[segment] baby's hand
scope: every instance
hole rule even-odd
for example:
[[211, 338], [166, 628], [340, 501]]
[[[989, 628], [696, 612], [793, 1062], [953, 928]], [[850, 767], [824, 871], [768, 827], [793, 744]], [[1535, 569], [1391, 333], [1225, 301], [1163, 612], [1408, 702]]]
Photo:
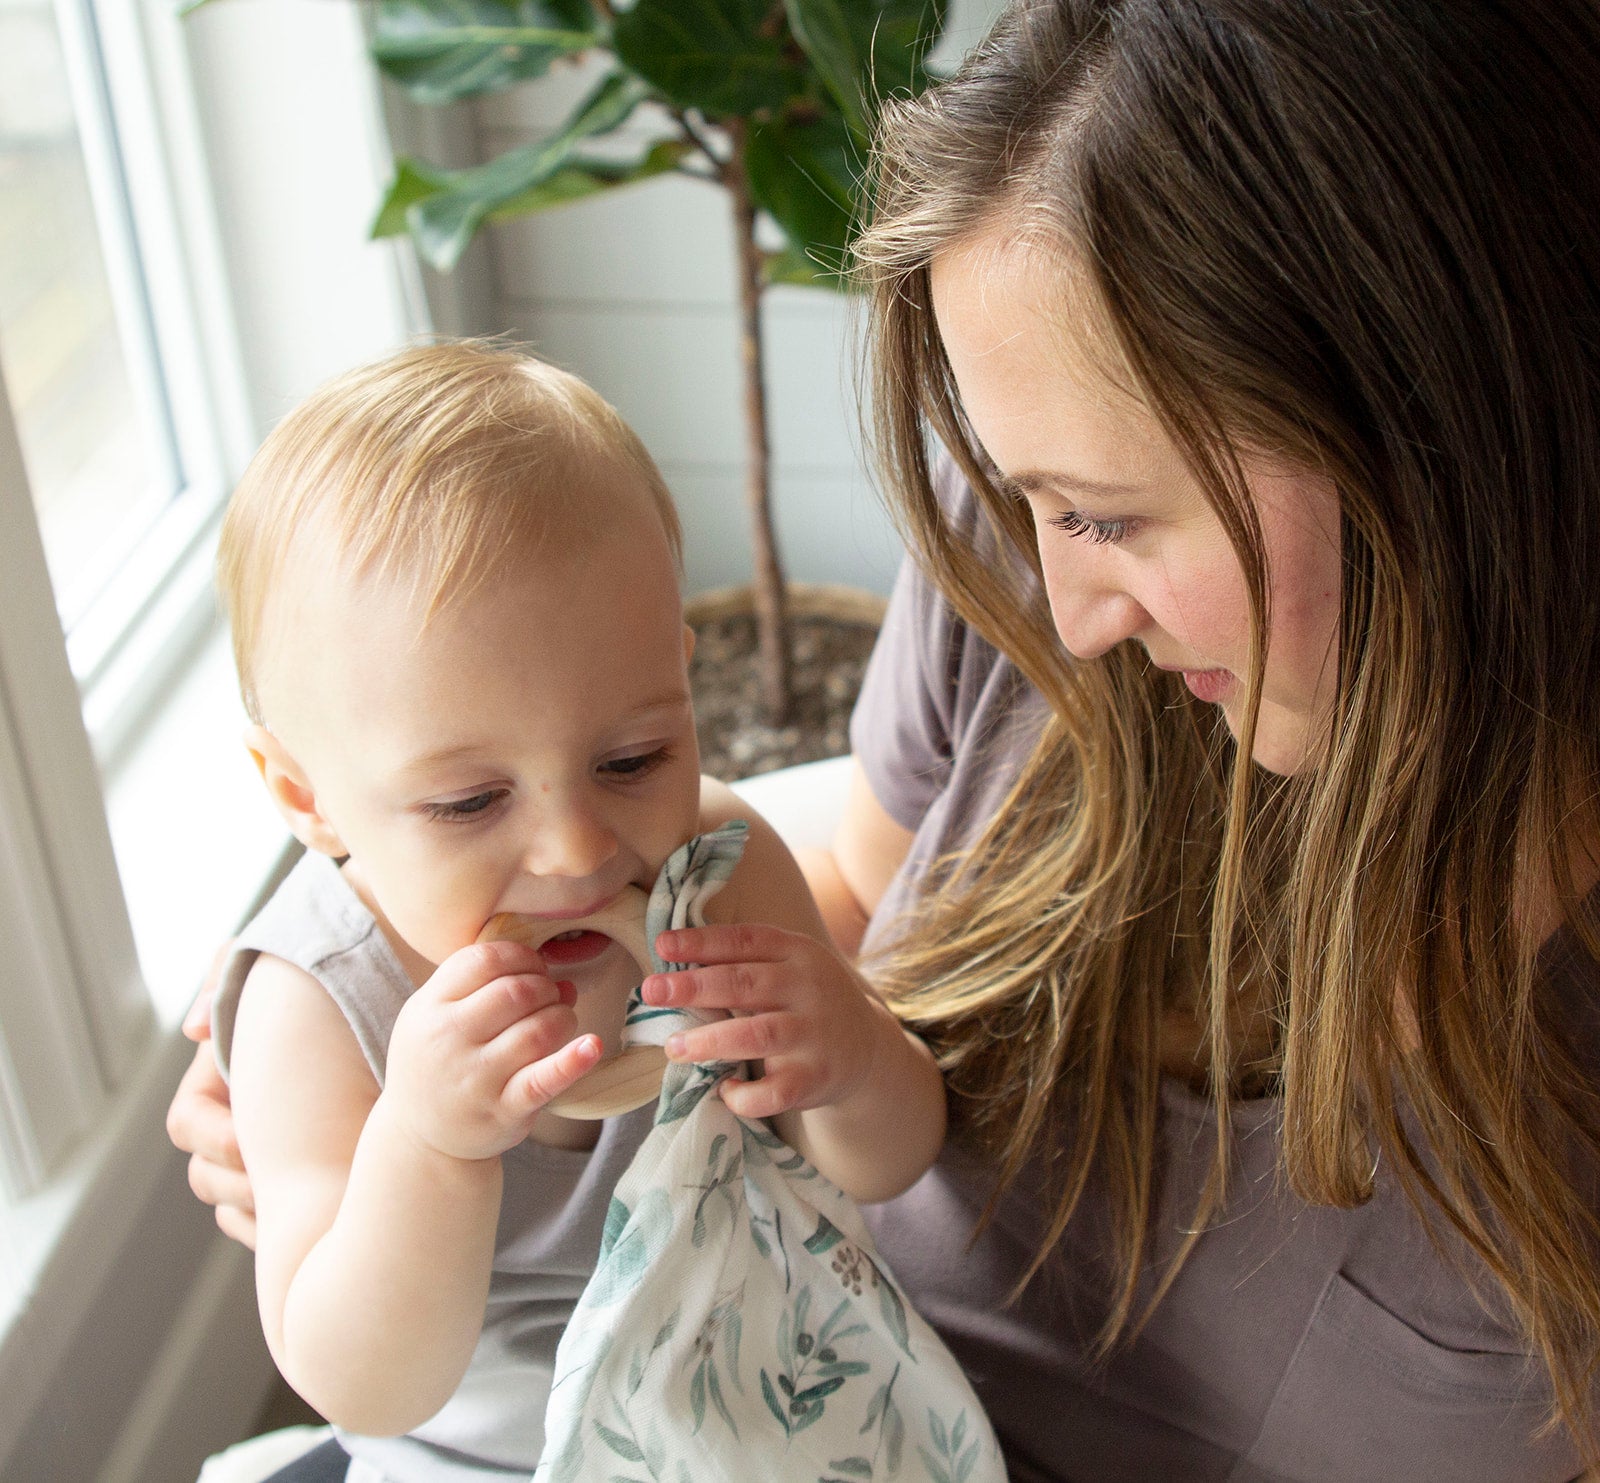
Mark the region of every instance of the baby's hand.
[[552, 981], [537, 950], [514, 941], [472, 944], [453, 953], [408, 1000], [398, 1016], [389, 1046], [384, 1098], [419, 1141], [448, 1156], [469, 1161], [495, 1157], [524, 1139], [543, 1106], [591, 1070], [603, 1053], [599, 1036], [576, 1034], [573, 985]]
[[657, 950], [665, 960], [696, 963], [703, 966], [645, 978], [641, 994], [648, 1005], [731, 1010], [735, 1017], [673, 1035], [665, 1046], [670, 1061], [762, 1061], [764, 1073], [754, 1081], [724, 1080], [719, 1093], [735, 1114], [750, 1119], [768, 1118], [790, 1110], [816, 1108], [847, 1100], [868, 1081], [881, 1028], [865, 983], [835, 950], [806, 935], [767, 925], [740, 924], [668, 931], [657, 938]]

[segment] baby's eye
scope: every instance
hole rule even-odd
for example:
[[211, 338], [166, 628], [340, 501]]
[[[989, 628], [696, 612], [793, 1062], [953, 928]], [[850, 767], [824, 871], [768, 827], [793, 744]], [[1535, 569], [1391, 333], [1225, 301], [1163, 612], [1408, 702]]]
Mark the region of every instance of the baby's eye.
[[661, 747], [649, 751], [614, 758], [600, 764], [600, 773], [615, 779], [632, 781], [644, 777], [668, 760], [671, 754], [669, 748]]
[[431, 819], [447, 822], [463, 822], [470, 821], [486, 813], [508, 794], [506, 789], [493, 789], [461, 799], [453, 799], [424, 805], [424, 812]]

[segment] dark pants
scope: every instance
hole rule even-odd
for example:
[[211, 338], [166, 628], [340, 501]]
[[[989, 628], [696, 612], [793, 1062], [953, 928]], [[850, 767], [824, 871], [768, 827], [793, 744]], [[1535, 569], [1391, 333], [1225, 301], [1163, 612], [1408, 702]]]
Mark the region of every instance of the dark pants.
[[271, 1475], [264, 1483], [343, 1483], [350, 1459], [336, 1441], [331, 1438]]

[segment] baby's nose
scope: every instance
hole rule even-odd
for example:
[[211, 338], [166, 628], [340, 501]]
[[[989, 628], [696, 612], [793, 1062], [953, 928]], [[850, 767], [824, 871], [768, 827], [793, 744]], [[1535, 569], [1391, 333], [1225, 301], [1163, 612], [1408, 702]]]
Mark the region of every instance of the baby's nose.
[[617, 836], [600, 817], [580, 806], [552, 805], [541, 817], [526, 857], [526, 867], [533, 874], [576, 878], [594, 874], [617, 854]]

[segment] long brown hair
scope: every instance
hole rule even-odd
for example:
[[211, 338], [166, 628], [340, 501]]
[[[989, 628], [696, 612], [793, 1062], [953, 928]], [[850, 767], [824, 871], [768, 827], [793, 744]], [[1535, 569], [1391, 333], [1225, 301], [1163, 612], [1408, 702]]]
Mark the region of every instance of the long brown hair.
[[[1202, 1217], [1223, 1193], [1246, 1012], [1265, 1013], [1272, 1051], [1264, 1068], [1284, 1097], [1283, 1170], [1302, 1199], [1348, 1206], [1370, 1197], [1380, 1156], [1429, 1222], [1463, 1240], [1498, 1280], [1553, 1378], [1559, 1409], [1592, 1454], [1588, 1389], [1600, 1351], [1599, 1072], [1541, 994], [1536, 960], [1550, 902], [1595, 959], [1600, 932], [1572, 868], [1600, 836], [1600, 287], [1600, 14], [1568, 0], [1022, 0], [950, 80], [920, 100], [888, 108], [877, 155], [875, 219], [858, 249], [870, 289], [877, 446], [912, 548], [960, 613], [1015, 660], [1052, 703], [1053, 721], [1006, 806], [974, 851], [949, 865], [878, 977], [942, 1055], [959, 1115], [999, 1149], [1006, 1181], [1034, 1154], [1054, 1176], [1054, 1241], [1093, 1175], [1110, 1193], [1120, 1295], [1101, 1340], [1109, 1345], [1132, 1327], [1150, 1221], [1162, 1016], [1191, 1006], [1203, 1018], [1220, 1145]], [[933, 316], [928, 267], [940, 253], [994, 228], [1029, 233], [1088, 274], [1122, 363], [1194, 471], [1235, 546], [1253, 602], [1253, 712], [1271, 616], [1260, 534], [1233, 450], [1265, 447], [1330, 476], [1340, 492], [1343, 577], [1335, 710], [1329, 734], [1300, 776], [1277, 780], [1249, 765], [1253, 719], [1234, 745], [1187, 694], [1125, 645], [1094, 665], [1069, 663], [1035, 592], [953, 530], [933, 494], [928, 429], [951, 451], [1000, 539], [1036, 562], [1029, 516], [997, 490], [963, 411]]]

